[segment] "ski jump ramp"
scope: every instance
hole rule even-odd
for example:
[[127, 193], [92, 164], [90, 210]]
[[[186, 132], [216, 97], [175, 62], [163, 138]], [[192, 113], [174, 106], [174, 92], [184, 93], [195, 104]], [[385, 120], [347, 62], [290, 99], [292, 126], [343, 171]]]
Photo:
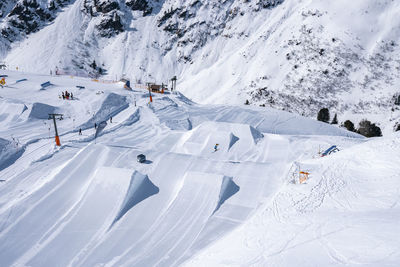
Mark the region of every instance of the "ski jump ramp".
[[[28, 197], [19, 201], [17, 210], [11, 211], [7, 210], [7, 206], [0, 210], [0, 214], [10, 213], [2, 223], [2, 230], [0, 233], [0, 258], [3, 265], [9, 266], [19, 258], [35, 248], [40, 248], [44, 238], [48, 237], [57, 229], [56, 225], [60, 225], [64, 222], [67, 215], [76, 208], [88, 186], [97, 168], [98, 164], [101, 164], [107, 154], [107, 149], [101, 146], [93, 147], [85, 148], [79, 153], [63, 168], [54, 177], [50, 177], [47, 183]], [[16, 236], [11, 240], [10, 236]]]
[[[129, 210], [142, 201], [158, 193], [159, 189], [146, 176], [132, 170], [108, 167], [99, 167], [93, 174], [85, 192], [80, 199], [65, 209], [65, 213], [57, 220], [52, 220], [51, 215], [47, 223], [45, 212], [51, 213], [51, 210], [47, 210], [48, 201], [54, 201], [54, 205], [62, 205], [62, 200], [69, 200], [67, 195], [58, 196], [55, 192], [34, 208], [36, 212], [42, 210], [43, 218], [33, 218], [26, 216], [14, 227], [10, 231], [23, 229], [32, 231], [33, 235], [37, 235], [36, 244], [32, 244], [29, 250], [21, 251], [25, 246], [21, 243], [23, 239], [7, 240], [0, 246], [4, 248], [3, 252], [12, 249], [22, 247], [19, 252], [21, 253], [14, 265], [43, 266], [67, 266], [83, 256], [85, 251], [108, 232]], [[42, 220], [47, 227], [40, 226]], [[13, 259], [9, 258], [11, 264]]]
[[[74, 257], [92, 240], [106, 231], [112, 224], [120, 212], [124, 209], [123, 202], [127, 195], [127, 190], [131, 181], [132, 170], [102, 167], [96, 171], [90, 184], [82, 199], [70, 212], [66, 214], [62, 221], [58, 222], [55, 226], [54, 232], [46, 234], [44, 242], [40, 244], [38, 253], [35, 250], [35, 256], [25, 263], [31, 266], [67, 266]], [[62, 255], [59, 251], [63, 251]]]
[[[264, 134], [249, 125], [220, 122], [205, 122], [198, 126], [194, 129], [185, 133], [172, 149], [173, 152], [194, 155], [204, 157], [215, 160], [245, 161], [260, 162], [268, 162], [275, 158], [286, 158], [288, 149], [288, 143], [286, 139], [277, 135], [271, 134]], [[214, 145], [219, 143], [218, 151], [214, 152]]]
[[[214, 132], [209, 129], [213, 127], [213, 123], [206, 123], [183, 135], [171, 152], [166, 154], [157, 162], [153, 172], [149, 174], [149, 178], [160, 190], [158, 194], [150, 197], [134, 207], [120, 219], [100, 241], [86, 251], [86, 256], [73, 262], [78, 266], [90, 266], [105, 264], [112, 266], [174, 266], [180, 264], [239, 225], [251, 216], [259, 206], [271, 200], [282, 184], [281, 177], [286, 168], [287, 140], [274, 135], [263, 135], [253, 131], [249, 126], [226, 123]], [[219, 142], [221, 150], [213, 153], [214, 142]], [[268, 163], [271, 158], [275, 163]], [[246, 147], [246, 152], [240, 153]]]
[[[143, 174], [131, 169], [108, 167], [113, 148], [100, 145], [89, 145], [79, 153], [43, 187], [18, 205], [22, 209], [5, 221], [0, 236], [0, 257], [4, 265], [53, 266], [94, 266], [99, 265], [122, 266], [177, 266], [249, 218], [259, 206], [271, 200], [282, 184], [282, 171], [286, 169], [285, 160], [285, 140], [273, 135], [264, 135], [245, 125], [224, 124], [214, 132], [210, 131], [214, 124], [205, 123], [183, 135], [171, 152], [163, 154], [149, 173]], [[220, 143], [220, 150], [212, 153], [214, 142]], [[274, 162], [268, 162], [269, 158], [274, 158]], [[9, 236], [20, 236], [13, 240]]]
[[[168, 153], [158, 164], [150, 178], [160, 189], [159, 193], [147, 199], [134, 207], [117, 223], [113, 227], [96, 247], [92, 248], [83, 260], [76, 262], [78, 266], [92, 266], [98, 264], [109, 264], [113, 266], [174, 266], [182, 262], [228, 232], [248, 218], [263, 202], [271, 199], [281, 184], [279, 181], [280, 173], [271, 171], [282, 166], [249, 162], [240, 164], [227, 162], [217, 162], [208, 165], [208, 160], [191, 155]], [[225, 176], [226, 169], [231, 169]], [[218, 235], [214, 230], [218, 228]], [[264, 165], [264, 169], [258, 169]], [[264, 176], [269, 173], [268, 177]]]

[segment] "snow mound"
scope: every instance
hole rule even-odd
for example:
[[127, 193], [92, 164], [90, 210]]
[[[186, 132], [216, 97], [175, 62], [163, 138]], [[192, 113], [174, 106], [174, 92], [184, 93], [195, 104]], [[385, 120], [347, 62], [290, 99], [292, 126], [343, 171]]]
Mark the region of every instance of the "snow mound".
[[96, 139], [99, 135], [107, 125], [107, 122], [106, 121], [102, 121], [97, 127], [96, 130], [95, 137]]
[[129, 126], [135, 123], [140, 120], [140, 109], [137, 109], [134, 113], [130, 115], [128, 119], [123, 123], [125, 127], [126, 126]]
[[20, 115], [26, 110], [29, 109], [23, 104], [15, 101], [2, 99], [0, 97], [0, 124], [3, 124], [4, 126], [5, 127], [16, 122], [20, 119]]
[[[122, 266], [176, 266], [177, 259], [181, 258], [187, 249], [196, 239], [204, 227], [204, 225], [212, 215], [219, 199], [218, 195], [221, 187], [223, 176], [218, 174], [189, 171], [185, 173], [183, 185], [171, 204], [169, 205], [168, 210], [165, 214], [159, 221], [155, 231], [149, 237], [148, 246], [139, 246], [135, 249], [140, 251], [139, 257], [135, 257], [132, 261], [124, 262], [118, 262], [113, 265]], [[175, 240], [177, 236], [181, 238], [172, 246], [168, 246]], [[179, 214], [179, 220], [177, 223], [175, 217]], [[191, 230], [190, 234], [187, 233], [189, 225]], [[174, 229], [174, 231], [169, 230]]]
[[31, 113], [30, 111], [29, 118], [32, 119], [48, 119], [50, 113], [57, 113], [58, 108], [53, 106], [41, 103], [34, 103], [32, 106]]
[[82, 130], [86, 129], [91, 128], [93, 127], [95, 123], [99, 123], [103, 121], [107, 121], [109, 118], [114, 116], [129, 107], [129, 104], [126, 96], [122, 96], [114, 93], [110, 93], [103, 102], [100, 108], [94, 116], [85, 123], [79, 127], [83, 129]]
[[220, 191], [218, 203], [216, 208], [214, 212], [213, 213], [217, 212], [224, 202], [235, 194], [240, 190], [240, 187], [234, 182], [232, 177], [230, 177], [224, 176], [221, 187], [221, 191]]
[[[46, 241], [40, 243], [40, 250], [32, 254], [32, 258], [28, 259], [21, 258], [22, 262], [16, 262], [16, 265], [41, 266], [66, 266], [82, 248], [92, 240], [96, 233], [105, 231], [112, 222], [113, 218], [117, 213], [127, 191], [129, 184], [132, 170], [112, 167], [99, 167], [96, 171], [93, 176], [89, 176], [91, 180], [89, 185], [86, 191], [80, 200], [78, 205], [73, 207], [72, 211], [59, 228], [53, 229], [53, 234], [49, 236]], [[65, 245], [66, 240], [68, 240], [68, 250]], [[59, 251], [63, 251], [62, 255], [57, 255]], [[64, 197], [64, 201], [67, 202], [68, 197]]]
[[115, 218], [113, 224], [119, 220], [133, 207], [144, 200], [159, 192], [159, 188], [151, 182], [147, 175], [144, 175], [137, 171], [135, 171], [132, 175], [128, 191], [119, 212]]
[[230, 150], [232, 147], [239, 139], [238, 137], [231, 133], [230, 134], [230, 139], [229, 146], [228, 150]]
[[172, 130], [191, 130], [192, 128], [192, 124], [190, 120], [191, 119], [184, 119], [180, 120], [169, 120], [165, 121], [165, 125]]
[[241, 124], [207, 121], [209, 122], [204, 122], [192, 130], [183, 135], [183, 137], [177, 143], [172, 152], [196, 155], [206, 155], [213, 151], [214, 144], [218, 144], [218, 151], [229, 152], [236, 143], [237, 143], [247, 147], [247, 149], [254, 147], [263, 137], [263, 134], [249, 125]]
[[255, 144], [257, 144], [259, 140], [261, 140], [264, 136], [263, 134], [251, 126], [250, 127], [250, 131], [253, 138]]
[[14, 163], [24, 152], [24, 148], [22, 148], [18, 149], [11, 141], [1, 138], [0, 139], [0, 171], [6, 168]]
[[186, 109], [176, 103], [175, 101], [168, 97], [163, 97], [159, 99], [152, 103], [151, 108], [160, 120], [160, 122], [165, 124], [169, 128], [173, 130], [191, 130], [193, 127], [192, 123], [188, 116]]
[[24, 104], [23, 110], [22, 110], [21, 114], [27, 110], [28, 110], [28, 107]]

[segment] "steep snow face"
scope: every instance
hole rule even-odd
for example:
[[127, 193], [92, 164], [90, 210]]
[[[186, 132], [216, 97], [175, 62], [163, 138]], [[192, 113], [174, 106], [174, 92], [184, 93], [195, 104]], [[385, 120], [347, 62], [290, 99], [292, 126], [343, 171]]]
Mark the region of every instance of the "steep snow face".
[[[399, 92], [400, 46], [400, 22], [396, 19], [400, 14], [400, 3], [396, 1], [355, 0], [350, 3], [344, 0], [329, 2], [321, 0], [304, 1], [292, 0], [221, 1], [147, 0], [78, 0], [64, 2], [70, 4], [50, 14], [55, 19], [51, 24], [39, 23], [35, 30], [17, 29], [30, 35], [26, 39], [13, 45], [11, 50], [6, 49], [10, 42], [18, 39], [8, 39], [6, 34], [13, 16], [8, 15], [2, 21], [3, 39], [0, 45], [10, 68], [46, 73], [58, 67], [60, 72], [77, 75], [104, 75], [109, 79], [118, 79], [123, 76], [142, 83], [148, 82], [167, 83], [176, 74], [178, 78], [178, 89], [197, 102], [243, 104], [246, 100], [253, 105], [265, 105], [316, 118], [317, 111], [325, 106], [338, 115], [339, 124], [350, 118], [356, 125], [365, 117], [379, 124], [385, 134], [392, 132], [395, 126], [400, 120], [400, 108], [394, 101]], [[31, 14], [32, 21], [43, 21]]]

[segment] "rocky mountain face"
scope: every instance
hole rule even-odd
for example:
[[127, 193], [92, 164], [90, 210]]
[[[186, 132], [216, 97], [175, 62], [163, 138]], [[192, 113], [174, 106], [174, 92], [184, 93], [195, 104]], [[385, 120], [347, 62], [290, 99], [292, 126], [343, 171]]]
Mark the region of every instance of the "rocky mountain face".
[[[272, 76], [266, 76], [251, 83], [249, 93], [250, 103], [254, 103], [281, 108], [308, 116], [316, 114], [321, 107], [331, 108], [339, 112], [350, 111], [356, 113], [368, 111], [373, 112], [376, 107], [383, 109], [389, 109], [394, 106], [397, 93], [384, 95], [384, 89], [398, 86], [400, 79], [400, 59], [398, 55], [400, 51], [398, 40], [383, 40], [377, 43], [372, 53], [365, 55], [361, 52], [364, 47], [349, 47], [340, 39], [335, 37], [323, 39], [318, 38], [318, 34], [323, 34], [323, 27], [316, 28], [303, 25], [298, 33], [290, 38], [284, 46], [286, 63], [289, 68], [280, 92], [268, 87], [260, 87], [261, 84], [269, 84], [262, 79], [268, 80]], [[341, 94], [351, 94], [355, 89], [359, 89], [362, 97], [349, 103], [343, 101], [337, 96]]]
[[164, 54], [170, 51], [174, 46], [181, 47], [191, 47], [186, 53], [180, 52], [179, 59], [186, 63], [191, 63], [192, 59], [191, 55], [212, 40], [224, 34], [229, 23], [237, 16], [243, 16], [245, 11], [249, 9], [253, 12], [259, 12], [264, 9], [272, 9], [282, 3], [285, 0], [238, 1], [230, 0], [225, 1], [189, 1], [183, 5], [174, 5], [169, 8], [164, 8], [162, 13], [157, 16], [157, 27], [161, 29], [168, 34], [169, 38], [163, 46]]
[[227, 0], [221, 1], [207, 0], [6, 0], [0, 3], [1, 53], [9, 65], [18, 66], [27, 71], [37, 71], [45, 73], [57, 66], [66, 73], [78, 75], [102, 75], [108, 79], [129, 78], [135, 81], [167, 82], [173, 76], [178, 76], [178, 88], [195, 101], [206, 103], [246, 104], [272, 107], [316, 118], [318, 111], [323, 108], [328, 108], [332, 115], [337, 114], [339, 124], [351, 119], [355, 124], [367, 118], [386, 129], [383, 133], [392, 132], [400, 122], [400, 111], [397, 102], [400, 92], [400, 23], [396, 19], [400, 13], [400, 3], [389, 0], [356, 0], [350, 3], [344, 0], [333, 1], [315, 0]]
[[8, 45], [13, 42], [19, 41], [25, 38], [30, 34], [38, 31], [56, 18], [57, 14], [61, 9], [69, 4], [72, 0], [52, 0], [48, 1], [38, 0], [7, 0], [0, 3], [0, 9], [1, 11], [0, 18], [2, 18], [1, 31], [1, 35]]

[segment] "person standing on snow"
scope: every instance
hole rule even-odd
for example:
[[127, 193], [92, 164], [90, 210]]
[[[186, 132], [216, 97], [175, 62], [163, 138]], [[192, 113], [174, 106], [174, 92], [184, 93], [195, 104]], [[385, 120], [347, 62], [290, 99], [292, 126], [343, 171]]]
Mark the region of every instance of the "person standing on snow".
[[82, 135], [82, 129], [80, 127], [79, 131], [79, 135]]
[[214, 152], [216, 152], [218, 149], [218, 145], [220, 144], [215, 144], [214, 148]]
[[94, 127], [96, 130], [97, 128], [97, 124], [95, 122]]
[[112, 117], [110, 115], [110, 123], [112, 123]]

